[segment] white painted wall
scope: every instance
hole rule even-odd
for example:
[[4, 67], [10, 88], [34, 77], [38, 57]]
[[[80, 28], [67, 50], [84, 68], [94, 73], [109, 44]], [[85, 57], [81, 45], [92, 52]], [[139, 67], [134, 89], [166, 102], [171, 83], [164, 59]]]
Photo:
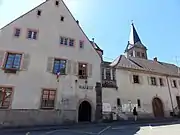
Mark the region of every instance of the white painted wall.
[[[65, 96], [69, 96], [71, 100], [71, 109], [76, 109], [77, 103], [80, 99], [84, 98], [87, 92], [87, 98], [93, 101], [93, 105], [95, 108], [95, 90], [89, 91], [79, 89], [77, 84], [84, 84], [84, 80], [80, 80], [76, 85], [75, 81], [77, 78], [74, 74], [63, 76], [61, 76], [59, 84], [56, 83], [56, 76], [50, 73], [46, 72], [47, 65], [47, 61], [48, 57], [55, 57], [68, 59], [73, 61], [77, 61], [84, 62], [92, 64], [92, 77], [88, 79], [88, 85], [95, 86], [95, 82], [100, 82], [100, 64], [101, 60], [99, 56], [94, 49], [84, 34], [80, 29], [76, 22], [66, 8], [61, 0], [58, 8], [55, 4], [54, 5], [55, 0], [50, 0], [23, 16], [1, 30], [0, 43], [0, 50], [14, 51], [26, 53], [30, 55], [30, 61], [29, 66], [27, 71], [21, 71], [17, 74], [6, 74], [0, 69], [0, 85], [7, 85], [14, 86], [14, 92], [12, 104], [11, 109], [38, 109], [40, 106], [40, 102], [41, 92], [42, 88], [58, 88], [57, 99], [57, 104], [56, 108], [58, 108], [62, 93], [63, 91], [65, 94]], [[59, 37], [61, 36], [69, 37], [75, 39], [76, 43], [75, 47], [67, 47], [59, 45]], [[26, 39], [27, 30], [28, 28], [35, 29], [39, 30], [38, 40], [32, 40]], [[14, 28], [21, 28], [21, 36], [18, 38], [13, 37]], [[84, 40], [85, 44], [84, 49], [79, 49], [79, 40]], [[41, 16], [37, 17], [36, 13], [38, 9], [42, 10]], [[60, 21], [60, 17], [61, 15], [65, 17], [63, 22]], [[76, 102], [75, 100], [77, 96], [78, 97]]]
[[[142, 113], [153, 114], [152, 106], [152, 102], [153, 98], [157, 96], [159, 98], [162, 100], [164, 106], [165, 116], [169, 116], [170, 111], [172, 111], [172, 106], [170, 97], [169, 90], [167, 82], [167, 78], [164, 76], [139, 72], [125, 70], [123, 69], [117, 69], [116, 72], [116, 78], [117, 82], [118, 90], [113, 89], [109, 88], [103, 88], [103, 102], [109, 103], [113, 106], [117, 106], [117, 98], [121, 98], [121, 104], [123, 105], [127, 105], [129, 104], [129, 100], [131, 101], [133, 105], [137, 105], [137, 99], [140, 99], [141, 103], [141, 108], [138, 108], [138, 111]], [[172, 98], [174, 107], [178, 106], [177, 105], [176, 99], [176, 95], [179, 95], [180, 90], [180, 86], [178, 82], [178, 78], [168, 77], [170, 90], [172, 94]], [[150, 85], [148, 79], [151, 76], [155, 77], [158, 79], [160, 77], [163, 78], [164, 86], [160, 86], [159, 81], [159, 80], [157, 80], [158, 85], [156, 86]], [[132, 83], [132, 74], [136, 74], [140, 76], [140, 84], [136, 84]], [[172, 79], [176, 79], [177, 81], [178, 88], [172, 88], [170, 81]]]

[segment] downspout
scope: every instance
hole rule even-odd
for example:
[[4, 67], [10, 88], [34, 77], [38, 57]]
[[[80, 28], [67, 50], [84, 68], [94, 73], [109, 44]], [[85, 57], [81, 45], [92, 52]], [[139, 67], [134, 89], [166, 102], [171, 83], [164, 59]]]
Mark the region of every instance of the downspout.
[[171, 104], [173, 113], [174, 116], [175, 113], [173, 105], [172, 95], [170, 89], [169, 81], [168, 80], [168, 76], [166, 76], [168, 87], [168, 89], [170, 97]]

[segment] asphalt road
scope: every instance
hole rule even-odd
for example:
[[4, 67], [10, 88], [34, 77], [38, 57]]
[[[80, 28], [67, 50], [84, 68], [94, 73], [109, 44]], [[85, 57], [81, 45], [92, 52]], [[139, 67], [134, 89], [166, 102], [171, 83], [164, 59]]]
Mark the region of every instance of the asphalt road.
[[34, 131], [12, 131], [0, 132], [0, 135], [162, 135], [180, 135], [180, 122], [170, 122], [166, 123], [156, 123], [140, 124], [124, 125], [110, 125], [112, 124], [101, 126], [85, 127], [69, 129], [58, 129], [54, 130]]

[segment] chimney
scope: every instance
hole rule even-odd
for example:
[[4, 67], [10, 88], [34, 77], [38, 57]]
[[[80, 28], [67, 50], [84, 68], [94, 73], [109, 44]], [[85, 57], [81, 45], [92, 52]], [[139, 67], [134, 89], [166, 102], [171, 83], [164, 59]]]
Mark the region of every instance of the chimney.
[[154, 61], [157, 61], [157, 57], [154, 57]]
[[79, 24], [79, 22], [80, 21], [76, 20], [77, 24]]

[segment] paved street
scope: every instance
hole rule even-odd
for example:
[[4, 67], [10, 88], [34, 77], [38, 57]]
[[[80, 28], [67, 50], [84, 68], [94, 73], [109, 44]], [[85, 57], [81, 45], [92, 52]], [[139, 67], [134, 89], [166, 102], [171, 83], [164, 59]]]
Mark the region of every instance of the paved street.
[[166, 123], [156, 123], [140, 124], [122, 125], [121, 126], [108, 124], [109, 125], [100, 126], [96, 126], [80, 128], [66, 129], [49, 130], [37, 131], [16, 131], [0, 132], [0, 135], [162, 135], [179, 135], [180, 133], [180, 122], [170, 122]]

